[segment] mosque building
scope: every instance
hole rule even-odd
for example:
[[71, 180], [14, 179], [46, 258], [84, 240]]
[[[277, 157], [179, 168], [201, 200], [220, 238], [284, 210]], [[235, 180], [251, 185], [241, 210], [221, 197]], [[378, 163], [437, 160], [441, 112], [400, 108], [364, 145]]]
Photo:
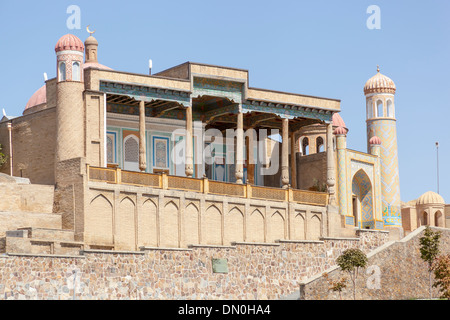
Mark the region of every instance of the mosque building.
[[[4, 116], [0, 123], [0, 143], [9, 159], [0, 172], [16, 177], [26, 178], [34, 185], [51, 186], [54, 197], [53, 213], [61, 215], [61, 229], [73, 232], [75, 241], [88, 247], [112, 250], [136, 250], [147, 247], [185, 247], [198, 244], [229, 245], [235, 242], [262, 242], [316, 240], [326, 237], [351, 237], [359, 229], [389, 231], [392, 239], [397, 239], [421, 225], [450, 226], [448, 207], [440, 196], [426, 194], [412, 206], [401, 205], [395, 110], [396, 86], [392, 80], [378, 71], [365, 85], [367, 137], [367, 152], [348, 149], [346, 139], [349, 131], [340, 115], [340, 100], [249, 87], [249, 71], [241, 69], [189, 62], [154, 74], [137, 74], [114, 70], [99, 63], [98, 43], [91, 33], [84, 43], [76, 36], [69, 34], [60, 38], [55, 47], [56, 61], [56, 77], [49, 80], [30, 97], [21, 117]], [[16, 228], [33, 227], [23, 220]]]

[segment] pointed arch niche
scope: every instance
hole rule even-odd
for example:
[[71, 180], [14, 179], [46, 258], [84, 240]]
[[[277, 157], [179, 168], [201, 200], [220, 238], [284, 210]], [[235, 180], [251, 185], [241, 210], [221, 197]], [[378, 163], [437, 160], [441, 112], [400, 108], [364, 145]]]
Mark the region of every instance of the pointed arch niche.
[[183, 231], [184, 233], [182, 239], [186, 246], [199, 244], [199, 211], [198, 204], [194, 202], [189, 202], [184, 211], [184, 216]]
[[368, 176], [364, 170], [361, 169], [354, 174], [352, 181], [352, 211], [354, 218], [356, 228], [357, 227], [369, 229], [374, 229], [373, 200], [373, 189], [372, 184]]
[[89, 205], [86, 217], [85, 242], [89, 244], [91, 243], [99, 245], [113, 245], [113, 206], [111, 200], [109, 199], [112, 195], [97, 194], [92, 200]]
[[157, 242], [157, 231], [158, 233], [157, 224], [157, 206], [154, 200], [148, 198], [144, 200], [144, 201], [139, 219], [139, 229], [138, 227], [139, 245], [142, 246], [150, 246], [156, 247], [158, 243]]
[[227, 245], [233, 242], [244, 242], [244, 215], [241, 209], [235, 206], [234, 206], [225, 217], [225, 226], [224, 230], [225, 232], [225, 239], [224, 243]]

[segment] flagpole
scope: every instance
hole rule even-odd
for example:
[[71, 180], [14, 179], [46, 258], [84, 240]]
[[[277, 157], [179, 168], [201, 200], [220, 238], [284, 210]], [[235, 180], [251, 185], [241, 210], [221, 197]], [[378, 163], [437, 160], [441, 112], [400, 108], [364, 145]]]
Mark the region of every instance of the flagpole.
[[439, 143], [437, 142], [436, 141], [436, 145], [437, 159], [437, 192], [439, 195], [439, 155], [438, 151], [439, 147]]

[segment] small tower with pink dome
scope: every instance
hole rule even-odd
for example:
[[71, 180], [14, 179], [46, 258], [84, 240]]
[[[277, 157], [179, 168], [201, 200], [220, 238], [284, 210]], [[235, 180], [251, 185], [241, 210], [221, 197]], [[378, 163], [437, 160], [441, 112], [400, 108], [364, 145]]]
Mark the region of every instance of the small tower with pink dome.
[[381, 155], [380, 151], [381, 145], [382, 143], [380, 138], [376, 136], [374, 136], [369, 139], [369, 150], [370, 154], [374, 155], [379, 156]]
[[[56, 113], [56, 124], [57, 128], [56, 139], [56, 167], [58, 167], [59, 162], [84, 156], [85, 152], [84, 147], [85, 143], [84, 130], [84, 101], [83, 97], [84, 87], [83, 62], [84, 56], [84, 44], [79, 38], [71, 34], [67, 34], [59, 39], [55, 47], [55, 51], [57, 60], [57, 83], [56, 98], [57, 102]], [[55, 173], [56, 181], [58, 183], [58, 170], [56, 169]]]
[[84, 54], [84, 45], [82, 41], [77, 37], [71, 34], [67, 34], [59, 39], [55, 47], [55, 50], [57, 58], [57, 78], [58, 82], [69, 81], [83, 82], [82, 70], [82, 66]]

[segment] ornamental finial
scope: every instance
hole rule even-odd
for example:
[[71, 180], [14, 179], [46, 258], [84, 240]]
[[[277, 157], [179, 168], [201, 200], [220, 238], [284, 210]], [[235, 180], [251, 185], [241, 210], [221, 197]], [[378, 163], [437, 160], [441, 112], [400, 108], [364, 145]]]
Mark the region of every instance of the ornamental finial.
[[87, 31], [90, 35], [91, 37], [93, 33], [94, 34], [96, 30], [92, 31], [89, 30], [89, 26], [90, 26], [89, 24], [86, 28]]
[[380, 70], [379, 65], [377, 65], [377, 71], [379, 74]]

